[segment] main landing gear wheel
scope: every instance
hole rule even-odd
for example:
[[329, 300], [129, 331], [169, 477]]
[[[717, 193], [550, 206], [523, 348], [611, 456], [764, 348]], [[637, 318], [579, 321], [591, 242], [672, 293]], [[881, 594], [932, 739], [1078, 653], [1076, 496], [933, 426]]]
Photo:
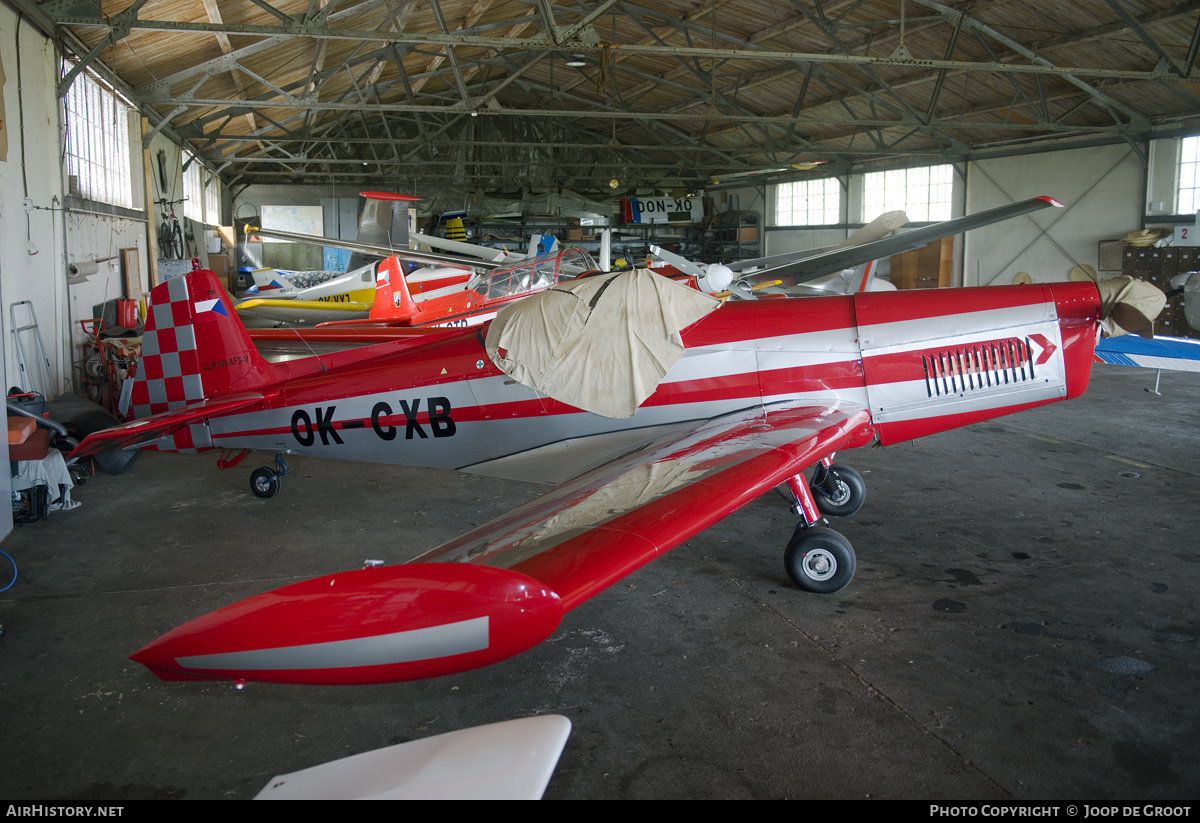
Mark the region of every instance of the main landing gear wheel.
[[250, 486], [253, 493], [260, 498], [270, 498], [276, 495], [280, 488], [280, 480], [275, 471], [267, 467], [263, 467], [253, 471], [250, 478]]
[[819, 469], [811, 485], [814, 501], [818, 509], [827, 516], [845, 517], [853, 514], [859, 510], [865, 501], [866, 490], [863, 478], [856, 470], [845, 466], [834, 465], [826, 469]]
[[855, 554], [849, 541], [837, 531], [823, 527], [811, 527], [798, 530], [785, 550], [784, 561], [787, 574], [800, 589], [819, 594], [829, 594], [839, 591], [848, 585], [853, 577], [856, 566]]

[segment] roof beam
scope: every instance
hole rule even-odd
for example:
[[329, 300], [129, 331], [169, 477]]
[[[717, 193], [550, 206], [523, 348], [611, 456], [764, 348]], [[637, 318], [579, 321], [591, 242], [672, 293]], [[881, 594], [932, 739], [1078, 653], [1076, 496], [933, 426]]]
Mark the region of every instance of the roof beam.
[[272, 6], [263, 0], [250, 0], [255, 5], [267, 11], [285, 23], [289, 23], [293, 22], [293, 18]]
[[[1088, 94], [1098, 105], [1123, 113], [1129, 118], [1130, 124], [1137, 132], [1149, 129], [1149, 122], [1144, 115], [1107, 96], [1099, 89], [1080, 78], [1087, 76], [1097, 76], [1054, 65], [1037, 53], [964, 13], [933, 0], [910, 0], [915, 4], [931, 9], [951, 20], [961, 16], [968, 25], [1029, 61], [1030, 65], [1034, 65], [1055, 69], [1054, 74]], [[1005, 71], [1016, 71], [1021, 64], [1013, 64], [1005, 67]]]
[[1106, 0], [1107, 4], [1125, 23], [1159, 59], [1165, 65], [1173, 72], [1182, 77], [1187, 77], [1189, 73], [1188, 69], [1180, 64], [1164, 50], [1162, 46], [1150, 36], [1137, 20], [1133, 18], [1123, 6], [1115, 0]]
[[[1050, 74], [1064, 77], [1095, 95], [1104, 95], [1078, 78], [1084, 77], [1167, 82], [1191, 82], [1184, 78], [1167, 76], [1151, 71], [1132, 71], [1093, 66], [1058, 66], [1036, 56], [1029, 50], [977, 21], [972, 21], [972, 26], [981, 27], [991, 36], [1032, 61], [1028, 64], [997, 64], [968, 61], [910, 60], [854, 54], [829, 54], [745, 48], [753, 44], [718, 33], [718, 38], [737, 43], [739, 47], [721, 48], [697, 46], [657, 46], [641, 44], [612, 44], [578, 41], [570, 44], [570, 49], [598, 53], [614, 47], [622, 53], [661, 56], [690, 56], [704, 59], [849, 65], [909, 65], [927, 70], [941, 68], [960, 71], [995, 72], [1000, 70], [1028, 74]], [[137, 20], [130, 23], [130, 29], [212, 34], [218, 32], [266, 37], [281, 36], [300, 36], [395, 44], [478, 47], [495, 50], [557, 51], [561, 46], [541, 37], [505, 37], [453, 33], [411, 32], [382, 32], [378, 30], [344, 29], [298, 23], [287, 26], [199, 23], [180, 21]], [[58, 25], [82, 28], [110, 28], [109, 22], [98, 17], [71, 16], [57, 19]], [[931, 0], [911, 0], [911, 2], [932, 5]], [[951, 16], [961, 13], [947, 7], [946, 13]], [[647, 14], [663, 15], [643, 8]]]
[[[219, 7], [216, 0], [203, 0], [204, 8], [209, 20], [215, 23], [221, 23], [222, 19]], [[227, 35], [223, 33], [216, 33], [215, 36], [222, 54], [227, 55], [231, 54], [234, 50]], [[241, 76], [236, 72], [230, 72], [239, 99], [245, 99], [247, 95]], [[246, 117], [247, 123], [253, 132], [257, 127], [253, 112], [247, 112]]]
[[[593, 108], [595, 101], [582, 101], [590, 107], [585, 109], [545, 109], [505, 107], [480, 109], [474, 113], [480, 116], [502, 115], [541, 118], [551, 118], [647, 121], [705, 122], [724, 123], [795, 124], [799, 126], [843, 126], [848, 124], [868, 128], [913, 127], [921, 124], [905, 118], [861, 117], [849, 109], [850, 118], [819, 117], [806, 114], [753, 115], [736, 113], [703, 112], [628, 111], [619, 109]], [[286, 99], [262, 99], [238, 102], [236, 109], [248, 108], [260, 111], [278, 109], [337, 111], [357, 111], [362, 108], [395, 113], [447, 113], [446, 105], [397, 103], [383, 103], [361, 106], [356, 104], [313, 101], [290, 97]], [[217, 98], [201, 98], [184, 95], [155, 102], [167, 105], [208, 108], [224, 106], [230, 101]], [[939, 118], [930, 124], [940, 129], [986, 129], [1002, 128], [1001, 124], [989, 122], [950, 122]], [[1111, 127], [1056, 127], [1049, 125], [1033, 127], [1021, 123], [1021, 130], [1078, 131], [1111, 130]], [[450, 109], [457, 113], [470, 113], [461, 108]], [[1138, 132], [1150, 130], [1148, 124]]]

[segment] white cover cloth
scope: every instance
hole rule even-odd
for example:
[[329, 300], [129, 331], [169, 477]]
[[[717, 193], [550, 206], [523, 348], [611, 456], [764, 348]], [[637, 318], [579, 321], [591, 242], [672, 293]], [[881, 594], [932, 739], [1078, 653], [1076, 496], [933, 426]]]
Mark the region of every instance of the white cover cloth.
[[554, 287], [503, 309], [492, 323], [486, 337], [486, 350], [494, 365], [519, 382], [563, 403], [610, 418], [630, 418], [684, 352], [680, 331], [721, 306], [720, 300], [642, 268], [629, 272], [590, 277]]
[[47, 450], [46, 458], [40, 460], [20, 461], [16, 462], [17, 470], [13, 484], [16, 489], [30, 488], [38, 484], [47, 486], [49, 491], [48, 499], [50, 511], [74, 509], [81, 504], [71, 499], [70, 492], [74, 484], [62, 453], [58, 450], [52, 448]]

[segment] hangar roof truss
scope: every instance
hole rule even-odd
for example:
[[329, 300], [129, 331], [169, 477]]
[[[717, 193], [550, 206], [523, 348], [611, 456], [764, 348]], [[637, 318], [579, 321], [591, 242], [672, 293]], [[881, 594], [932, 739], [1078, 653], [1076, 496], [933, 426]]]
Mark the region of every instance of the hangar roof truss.
[[[662, 189], [695, 188], [713, 176], [765, 173], [795, 177], [794, 164], [823, 159], [815, 175], [882, 164], [942, 162], [1037, 146], [1059, 139], [1142, 142], [1148, 137], [1196, 127], [1200, 120], [1200, 0], [657, 0], [131, 0], [9, 0], [85, 65], [108, 77], [149, 115], [151, 123], [190, 145], [231, 184], [305, 181], [419, 187], [463, 185], [490, 192], [564, 183], [577, 191], [607, 191], [610, 178]], [[78, 69], [63, 72], [62, 94]]]

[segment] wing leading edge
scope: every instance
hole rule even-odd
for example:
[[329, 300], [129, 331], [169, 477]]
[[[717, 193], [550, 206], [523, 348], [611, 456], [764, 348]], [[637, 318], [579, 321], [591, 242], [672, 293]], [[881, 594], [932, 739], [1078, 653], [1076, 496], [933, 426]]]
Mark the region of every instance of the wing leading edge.
[[262, 593], [196, 619], [151, 642], [132, 657], [165, 679], [222, 679], [319, 684], [385, 683], [452, 674], [500, 661], [540, 643], [557, 628], [561, 615], [835, 450], [864, 443], [871, 435], [869, 412], [860, 405], [837, 403], [827, 406], [756, 408], [678, 429], [643, 448], [620, 457], [404, 565], [344, 572]]
[[845, 248], [839, 248], [813, 256], [765, 269], [748, 276], [753, 278], [772, 277], [793, 277], [799, 283], [874, 260], [920, 248], [929, 242], [1025, 214], [1051, 207], [1061, 208], [1062, 204], [1052, 198], [1043, 196], [1003, 206], [983, 212], [929, 225], [901, 234]]

